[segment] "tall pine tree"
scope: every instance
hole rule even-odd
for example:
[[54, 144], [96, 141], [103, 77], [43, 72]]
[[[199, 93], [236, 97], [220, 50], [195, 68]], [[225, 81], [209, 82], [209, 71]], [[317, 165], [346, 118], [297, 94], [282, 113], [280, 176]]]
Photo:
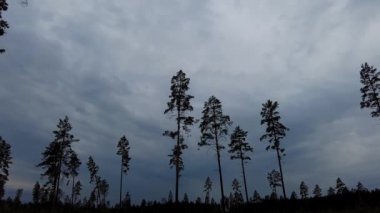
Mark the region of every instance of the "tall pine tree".
[[247, 152], [253, 152], [253, 149], [246, 140], [247, 135], [247, 131], [245, 131], [238, 126], [237, 126], [234, 131], [231, 135], [231, 141], [229, 145], [230, 148], [229, 153], [232, 153], [231, 158], [232, 159], [237, 159], [241, 161], [242, 172], [243, 176], [244, 185], [246, 200], [246, 202], [249, 202], [248, 195], [246, 179], [245, 169], [244, 165], [247, 160], [251, 160], [251, 159], [248, 155], [247, 157]]
[[74, 138], [74, 137], [70, 132], [72, 129], [72, 127], [67, 116], [63, 120], [59, 118], [59, 122], [57, 126], [57, 130], [53, 131], [55, 137], [53, 141], [47, 146], [45, 150], [42, 154], [43, 156], [41, 162], [36, 166], [46, 170], [40, 175], [43, 177], [47, 177], [48, 180], [44, 187], [48, 188], [50, 191], [49, 199], [53, 206], [55, 205], [58, 200], [60, 189], [60, 182], [61, 178], [66, 177], [69, 172], [70, 167], [69, 162], [70, 155], [73, 151], [71, 146], [73, 142], [78, 142], [79, 140]]
[[221, 197], [221, 202], [223, 213], [225, 210], [225, 200], [223, 184], [222, 172], [220, 158], [220, 154], [221, 150], [225, 148], [224, 146], [220, 144], [220, 140], [225, 136], [228, 135], [228, 128], [233, 124], [228, 115], [224, 115], [222, 109], [222, 105], [220, 101], [215, 97], [211, 96], [205, 104], [202, 112], [202, 116], [200, 125], [201, 133], [201, 138], [198, 144], [200, 146], [211, 146], [215, 148], [217, 155], [218, 168], [219, 174], [221, 193], [222, 199]]
[[171, 167], [175, 167], [176, 182], [175, 185], [175, 202], [178, 203], [178, 193], [180, 173], [184, 168], [182, 156], [183, 150], [187, 148], [187, 146], [184, 142], [184, 133], [190, 132], [189, 126], [193, 125], [194, 121], [193, 117], [188, 115], [189, 112], [193, 110], [193, 108], [190, 103], [190, 100], [194, 97], [186, 93], [188, 92], [190, 79], [186, 78], [186, 74], [181, 70], [176, 73], [176, 75], [172, 77], [171, 82], [171, 86], [170, 88], [171, 92], [170, 97], [169, 95], [170, 100], [167, 104], [167, 108], [164, 112], [164, 114], [170, 113], [176, 116], [176, 130], [172, 131], [165, 131], [163, 135], [171, 138], [176, 140], [176, 144], [172, 150], [172, 154], [169, 155], [170, 159], [170, 163]]
[[284, 182], [282, 167], [281, 160], [284, 155], [285, 157], [285, 149], [280, 147], [280, 143], [282, 139], [286, 136], [286, 133], [289, 129], [280, 122], [280, 116], [277, 110], [278, 106], [277, 101], [273, 102], [269, 100], [262, 105], [261, 117], [262, 115], [261, 125], [266, 124], [266, 133], [260, 137], [260, 141], [267, 139], [269, 143], [266, 149], [267, 150], [271, 149], [276, 151], [278, 162], [281, 178], [281, 182], [283, 193], [284, 198], [286, 199], [286, 192]]
[[98, 174], [99, 168], [97, 164], [95, 162], [92, 156], [89, 156], [87, 163], [87, 166], [90, 173], [90, 183], [94, 183], [94, 187], [92, 191], [91, 190], [90, 201], [92, 205], [97, 204], [95, 205], [99, 206], [100, 198], [100, 190], [101, 178]]
[[69, 156], [69, 158], [67, 176], [71, 176], [72, 180], [72, 184], [71, 201], [71, 205], [75, 204], [74, 203], [75, 185], [75, 177], [77, 177], [79, 173], [78, 170], [81, 164], [81, 162], [76, 153], [74, 150], [71, 150]]
[[119, 205], [121, 209], [122, 207], [122, 196], [123, 174], [127, 175], [127, 173], [129, 170], [129, 162], [131, 159], [129, 153], [130, 148], [129, 146], [129, 142], [125, 136], [122, 136], [119, 141], [117, 145], [118, 150], [117, 151], [117, 155], [120, 155], [121, 157], [120, 179], [120, 186], [119, 201]]

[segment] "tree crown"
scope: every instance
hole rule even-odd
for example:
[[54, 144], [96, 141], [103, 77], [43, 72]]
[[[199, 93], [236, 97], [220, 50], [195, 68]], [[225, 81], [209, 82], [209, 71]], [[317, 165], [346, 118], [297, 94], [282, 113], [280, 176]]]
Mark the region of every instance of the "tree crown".
[[[222, 137], [228, 134], [228, 127], [232, 125], [232, 120], [231, 122], [229, 116], [223, 114], [221, 102], [214, 96], [211, 96], [208, 101], [204, 103], [204, 107], [202, 112], [203, 116], [202, 116], [200, 125], [201, 133], [201, 139], [198, 144], [199, 146], [212, 145], [216, 145], [213, 140], [217, 137]], [[223, 149], [225, 146], [218, 145], [217, 149]]]
[[237, 126], [231, 135], [231, 140], [229, 146], [230, 148], [229, 153], [232, 153], [231, 158], [231, 159], [235, 159], [250, 160], [251, 158], [245, 154], [248, 152], [253, 152], [253, 149], [246, 140], [247, 135], [247, 131], [242, 130], [239, 126]]
[[262, 115], [261, 125], [266, 124], [266, 133], [264, 134], [260, 137], [260, 141], [267, 139], [268, 139], [269, 145], [265, 148], [268, 150], [270, 149], [279, 150], [281, 154], [285, 155], [284, 151], [286, 151], [282, 148], [280, 148], [280, 142], [286, 135], [286, 131], [290, 130], [280, 122], [281, 116], [280, 118], [279, 113], [277, 110], [279, 105], [277, 101], [273, 102], [271, 100], [267, 100], [267, 102], [262, 105], [262, 110], [260, 114]]
[[362, 100], [360, 103], [361, 108], [365, 108], [374, 109], [371, 113], [372, 118], [373, 117], [379, 117], [380, 115], [380, 99], [379, 95], [380, 91], [380, 72], [376, 71], [378, 70], [372, 66], [370, 66], [366, 63], [365, 63], [361, 65], [360, 77], [360, 81], [363, 85], [363, 86], [360, 90], [362, 94]]

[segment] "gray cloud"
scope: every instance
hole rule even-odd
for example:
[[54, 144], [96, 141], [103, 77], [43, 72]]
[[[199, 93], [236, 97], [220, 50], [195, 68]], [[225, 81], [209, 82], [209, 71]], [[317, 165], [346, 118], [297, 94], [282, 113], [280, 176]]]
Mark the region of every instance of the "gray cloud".
[[[27, 190], [25, 200], [30, 199], [30, 190], [42, 171], [35, 167], [45, 146], [53, 139], [52, 133], [59, 118], [68, 115], [73, 125], [73, 134], [81, 141], [74, 146], [82, 159], [81, 180], [86, 186], [85, 195], [89, 194], [88, 175], [84, 165], [89, 155], [93, 155], [102, 173], [111, 183], [110, 200], [117, 201], [118, 158], [115, 154], [117, 141], [125, 133], [131, 143], [131, 172], [126, 178], [126, 189], [131, 192], [133, 201], [138, 203], [143, 198], [160, 200], [174, 190], [174, 171], [169, 168], [169, 154], [174, 142], [162, 136], [163, 131], [174, 127], [174, 121], [163, 114], [168, 99], [170, 78], [181, 68], [191, 77], [190, 92], [194, 97], [194, 115], [199, 118], [204, 101], [213, 94], [222, 100], [225, 113], [230, 115], [235, 124], [249, 132], [249, 140], [255, 147], [253, 158], [247, 165], [250, 195], [256, 188], [262, 195], [269, 194], [266, 173], [277, 167], [274, 153], [265, 151], [265, 143], [258, 140], [265, 129], [259, 125], [261, 104], [269, 98], [279, 101], [284, 124], [291, 128], [283, 144], [289, 155], [284, 159], [285, 177], [288, 191], [297, 190], [301, 179], [310, 185], [319, 184], [326, 190], [339, 175], [351, 188], [359, 180], [369, 187], [374, 188], [379, 186], [377, 167], [373, 162], [378, 161], [378, 121], [369, 117], [369, 110], [359, 110], [360, 93], [359, 72], [360, 64], [366, 61], [378, 68], [380, 25], [377, 2], [320, 1], [316, 2], [292, 1], [173, 1], [147, 2], [117, 1], [104, 3], [100, 1], [48, 1], [36, 0], [30, 2], [28, 7], [23, 7], [12, 1], [5, 16], [11, 27], [6, 35], [1, 38], [7, 51], [0, 58], [1, 77], [0, 82], [0, 135], [12, 144], [14, 160], [11, 172], [11, 180], [6, 184], [10, 196], [17, 187]], [[214, 184], [213, 196], [218, 200], [219, 190], [215, 155], [210, 149], [196, 149], [200, 131], [195, 126], [187, 142], [190, 148], [184, 153], [185, 167], [181, 181], [180, 194], [187, 192], [192, 200], [202, 195], [202, 187], [207, 176], [212, 177]], [[241, 178], [238, 162], [230, 161], [226, 150], [223, 157], [224, 182], [229, 193], [232, 178]]]

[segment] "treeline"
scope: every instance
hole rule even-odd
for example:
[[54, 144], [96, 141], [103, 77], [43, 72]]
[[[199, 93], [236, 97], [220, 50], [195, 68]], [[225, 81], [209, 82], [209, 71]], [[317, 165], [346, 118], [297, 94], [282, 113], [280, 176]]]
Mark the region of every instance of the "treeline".
[[[361, 191], [354, 189], [355, 190], [346, 191], [341, 194], [337, 194], [320, 197], [297, 199], [292, 198], [287, 200], [283, 199], [272, 199], [267, 197], [256, 201], [252, 201], [248, 203], [236, 203], [228, 198], [226, 198], [226, 211], [233, 213], [248, 212], [264, 212], [283, 213], [292, 212], [296, 213], [311, 212], [343, 212], [347, 213], [354, 212], [368, 213], [380, 212], [380, 203], [378, 202], [380, 198], [380, 189], [369, 191]], [[84, 205], [74, 205], [62, 203], [58, 203], [53, 212], [79, 212], [83, 213], [88, 212], [120, 212], [143, 213], [165, 213], [170, 212], [195, 213], [208, 213], [213, 212], [218, 213], [223, 212], [219, 205], [215, 203], [205, 204], [198, 199], [194, 201], [185, 200], [178, 203], [170, 202], [147, 201], [143, 200], [140, 205], [125, 205], [121, 210], [118, 206], [110, 207], [101, 207], [97, 208]], [[52, 212], [50, 205], [46, 204], [23, 203], [9, 198], [1, 203], [0, 207], [0, 211], [6, 213], [11, 212], [15, 213], [22, 212]]]
[[[277, 159], [279, 171], [273, 170], [268, 173], [268, 182], [272, 192], [262, 198], [256, 190], [250, 199], [248, 195], [245, 167], [251, 158], [253, 147], [247, 140], [248, 133], [237, 124], [230, 135], [229, 132], [233, 123], [228, 115], [224, 114], [220, 100], [212, 95], [204, 104], [201, 118], [195, 119], [190, 113], [194, 110], [190, 102], [194, 97], [188, 93], [190, 80], [181, 69], [171, 78], [170, 94], [164, 114], [169, 114], [175, 119], [176, 129], [164, 131], [163, 135], [169, 137], [175, 141], [169, 160], [170, 167], [175, 169], [175, 190], [174, 199], [171, 190], [167, 200], [163, 200], [159, 202], [146, 202], [144, 199], [139, 208], [147, 208], [151, 206], [164, 206], [182, 203], [195, 206], [193, 208], [219, 209], [223, 212], [235, 209], [267, 208], [268, 203], [274, 203], [278, 206], [285, 205], [292, 201], [302, 206], [306, 203], [312, 204], [316, 200], [326, 203], [333, 198], [345, 200], [362, 196], [377, 197], [378, 191], [369, 191], [359, 182], [356, 190], [349, 190], [339, 177], [335, 187], [328, 188], [326, 197], [322, 197], [322, 189], [316, 184], [313, 190], [313, 198], [309, 199], [309, 189], [305, 182], [301, 181], [299, 194], [293, 191], [289, 199], [286, 193], [282, 164], [282, 160], [285, 156], [285, 150], [281, 143], [289, 130], [281, 121], [278, 102], [269, 100], [262, 104], [261, 115], [261, 124], [266, 130], [259, 139], [268, 143], [266, 150], [273, 150]], [[36, 182], [33, 191], [33, 200], [32, 204], [21, 205], [20, 200], [22, 189], [18, 190], [14, 199], [9, 198], [2, 202], [2, 208], [30, 205], [36, 207], [49, 207], [54, 210], [64, 206], [74, 208], [103, 209], [112, 207], [107, 197], [110, 186], [106, 179], [99, 175], [99, 167], [92, 156], [88, 156], [87, 166], [90, 176], [89, 182], [93, 187], [88, 197], [81, 198], [82, 183], [78, 180], [79, 168], [82, 163], [72, 146], [80, 141], [71, 134], [72, 127], [67, 116], [63, 119], [59, 119], [56, 130], [52, 131], [55, 137], [42, 153], [42, 159], [36, 166], [42, 169], [41, 177], [46, 181], [42, 184]], [[179, 198], [179, 181], [185, 164], [182, 158], [183, 153], [187, 147], [185, 140], [193, 125], [198, 123], [201, 134], [198, 147], [209, 146], [216, 151], [221, 198], [216, 200], [209, 196], [212, 189], [212, 180], [207, 176], [204, 187], [205, 199], [197, 198], [195, 202], [190, 202], [185, 193], [183, 202]], [[361, 108], [372, 108], [371, 116], [376, 117], [380, 116], [380, 100], [379, 96], [380, 86], [379, 71], [365, 63], [360, 72], [361, 81], [363, 85], [361, 89], [362, 97]], [[130, 193], [126, 193], [123, 197], [123, 176], [128, 174], [130, 161], [130, 150], [128, 138], [123, 135], [116, 145], [116, 154], [120, 156], [120, 169], [119, 202], [114, 207], [119, 209], [128, 208], [138, 208], [131, 205]], [[221, 158], [221, 151], [226, 148], [224, 142], [229, 135], [228, 151], [232, 160], [238, 160], [243, 174], [242, 180], [233, 179], [232, 186], [233, 191], [229, 196], [225, 196]], [[4, 186], [8, 179], [10, 165], [12, 161], [10, 144], [0, 137], [0, 200], [4, 195]], [[61, 187], [63, 181], [71, 185], [71, 190], [65, 194]], [[277, 188], [281, 189], [282, 195], [278, 196]], [[367, 204], [372, 206], [372, 202]]]

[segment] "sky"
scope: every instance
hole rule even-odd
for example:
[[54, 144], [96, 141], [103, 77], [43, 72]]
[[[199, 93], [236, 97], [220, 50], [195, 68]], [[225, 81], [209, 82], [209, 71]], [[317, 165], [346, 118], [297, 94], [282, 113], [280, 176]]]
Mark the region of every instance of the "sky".
[[[82, 197], [88, 197], [90, 189], [89, 176], [85, 163], [91, 154], [100, 168], [100, 175], [110, 182], [109, 200], [113, 203], [118, 201], [120, 159], [116, 154], [117, 141], [125, 134], [130, 142], [130, 172], [124, 179], [124, 193], [128, 190], [134, 203], [140, 203], [142, 199], [157, 200], [168, 197], [169, 190], [174, 192], [175, 172], [169, 165], [169, 156], [175, 141], [161, 135], [166, 130], [175, 128], [175, 120], [163, 113], [169, 100], [170, 78], [182, 69], [190, 79], [188, 94], [195, 96], [191, 103], [194, 107], [193, 116], [199, 119], [205, 101], [213, 94], [222, 102], [224, 112], [233, 122], [230, 132], [238, 125], [248, 132], [248, 141], [255, 149], [246, 165], [248, 190], [251, 197], [255, 189], [263, 196], [271, 193], [266, 174], [278, 166], [275, 152], [264, 150], [268, 142], [258, 140], [265, 130], [260, 124], [261, 105], [268, 100], [278, 101], [282, 123], [290, 129], [282, 143], [287, 155], [282, 159], [286, 192], [299, 191], [299, 183], [304, 180], [311, 190], [318, 183], [324, 194], [339, 176], [349, 188], [354, 188], [359, 180], [369, 189], [379, 188], [380, 120], [370, 117], [370, 109], [359, 109], [361, 100], [359, 74], [361, 64], [365, 62], [380, 69], [380, 26], [379, 1], [360, 1], [339, 0], [335, 1], [271, 0], [185, 0], [137, 1], [115, 0], [111, 1], [91, 0], [30, 0], [28, 5], [21, 4], [21, 0], [8, 0], [9, 8], [3, 15], [11, 27], [0, 39], [0, 46], [7, 51], [0, 56], [0, 134], [12, 147], [13, 163], [10, 170], [10, 179], [6, 185], [6, 196], [13, 196], [18, 188], [24, 189], [23, 201], [30, 201], [32, 187], [36, 181], [45, 182], [40, 176], [42, 169], [36, 167], [46, 146], [54, 139], [53, 133], [60, 118], [68, 116], [73, 128], [72, 133], [80, 142], [73, 145], [82, 162], [79, 177], [84, 186]], [[197, 124], [185, 141], [188, 146], [183, 155], [185, 168], [180, 179], [180, 199], [186, 191], [191, 201], [204, 196], [203, 185], [208, 175], [213, 182], [212, 196], [219, 201], [220, 195], [216, 156], [213, 149], [197, 146], [201, 134]], [[232, 161], [227, 150], [223, 150], [221, 163], [226, 194], [231, 192], [232, 179], [236, 178], [242, 183], [240, 161]], [[230, 142], [227, 136], [222, 143], [226, 145]], [[68, 193], [68, 187], [63, 184], [62, 188]]]

